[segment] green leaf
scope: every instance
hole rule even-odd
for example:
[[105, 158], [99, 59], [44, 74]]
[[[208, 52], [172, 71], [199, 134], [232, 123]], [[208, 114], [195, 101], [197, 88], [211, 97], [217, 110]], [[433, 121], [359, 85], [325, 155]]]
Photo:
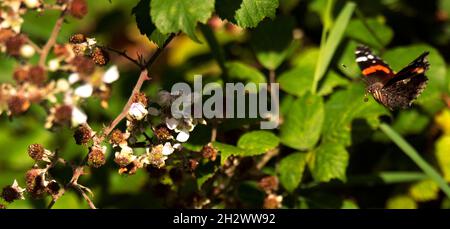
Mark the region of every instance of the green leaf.
[[280, 16], [273, 20], [269, 19], [264, 21], [253, 31], [252, 36], [251, 43], [259, 62], [266, 68], [272, 70], [277, 69], [280, 65], [287, 57], [290, 52], [293, 42], [292, 32], [294, 28], [294, 18], [285, 16]]
[[444, 178], [447, 182], [450, 182], [450, 136], [446, 135], [441, 137], [436, 141], [435, 145], [436, 151], [435, 153], [437, 162], [441, 171], [442, 171]]
[[424, 202], [434, 200], [438, 198], [439, 192], [439, 186], [433, 180], [429, 179], [425, 180], [424, 180], [414, 183], [409, 189], [409, 193], [412, 198], [418, 202]]
[[348, 146], [351, 144], [351, 137], [352, 121], [355, 119], [365, 119], [372, 128], [376, 128], [380, 123], [379, 116], [384, 115], [389, 115], [389, 113], [383, 106], [379, 104], [369, 95], [369, 102], [364, 102], [365, 89], [362, 84], [351, 84], [347, 89], [334, 93], [325, 105], [325, 116], [323, 132], [323, 141], [328, 142], [336, 142]]
[[[316, 92], [318, 83], [325, 74], [337, 48], [345, 32], [345, 30], [355, 8], [356, 4], [352, 2], [348, 2], [340, 13], [336, 20], [327, 37], [325, 43], [321, 43], [318, 63], [316, 66], [313, 83], [312, 90], [314, 93]], [[322, 31], [325, 33], [328, 31]]]
[[256, 83], [265, 83], [266, 79], [264, 75], [257, 69], [242, 62], [236, 61], [225, 63], [228, 70], [228, 73], [231, 79], [236, 79], [240, 81]]
[[150, 12], [153, 21], [162, 34], [176, 33], [180, 31], [184, 32], [192, 39], [198, 42], [199, 41], [195, 33], [196, 26], [198, 22], [205, 24], [210, 17], [214, 9], [214, 0], [192, 0], [188, 1], [172, 0], [152, 0]]
[[235, 146], [217, 142], [214, 142], [213, 145], [221, 154], [221, 164], [224, 164], [228, 157], [234, 155], [242, 155], [244, 152], [245, 151], [240, 148]]
[[265, 153], [269, 150], [273, 149], [278, 146], [279, 142], [279, 138], [274, 134], [272, 132], [260, 130], [261, 131], [254, 131], [248, 132], [242, 135], [239, 139], [237, 145], [239, 148], [243, 149], [243, 154], [240, 156], [250, 156], [257, 155]]
[[152, 0], [140, 0], [136, 6], [132, 9], [132, 14], [136, 16], [135, 17], [136, 23], [139, 30], [142, 35], [146, 35], [149, 39], [149, 40], [153, 42], [159, 47], [163, 47], [165, 42], [169, 36], [169, 34], [163, 34], [158, 30], [153, 22], [152, 22], [150, 14], [150, 1]]
[[387, 51], [384, 56], [385, 59], [395, 71], [399, 71], [421, 54], [426, 51], [430, 51], [428, 59], [430, 63], [430, 69], [425, 74], [429, 79], [427, 87], [418, 99], [417, 103], [428, 111], [433, 114], [440, 110], [444, 105], [441, 98], [442, 92], [447, 92], [446, 65], [445, 61], [440, 54], [438, 50], [428, 45], [422, 44], [414, 45], [394, 48]]
[[339, 144], [331, 143], [324, 143], [312, 152], [311, 157], [309, 161], [309, 166], [313, 177], [315, 181], [323, 182], [327, 182], [333, 179], [338, 179], [346, 182], [346, 170], [348, 163], [349, 155], [344, 146]]
[[208, 162], [210, 163], [203, 163], [195, 170], [198, 189], [200, 189], [204, 183], [214, 176], [215, 172], [219, 169], [218, 168], [214, 163]]
[[295, 149], [302, 150], [306, 150], [315, 146], [319, 139], [324, 121], [324, 109], [323, 98], [319, 96], [308, 94], [294, 101], [283, 123], [280, 128], [280, 137], [283, 144]]
[[282, 73], [277, 79], [278, 83], [280, 84], [280, 88], [286, 92], [300, 97], [304, 95], [310, 91], [313, 82], [314, 66], [308, 65], [310, 66], [306, 66], [296, 67]]
[[302, 51], [290, 61], [294, 67], [282, 73], [277, 79], [281, 89], [290, 94], [298, 96], [302, 96], [308, 92], [311, 91], [311, 87], [313, 82], [314, 71], [317, 60], [319, 53], [319, 49], [315, 48], [309, 48]]
[[289, 192], [293, 192], [297, 188], [301, 181], [306, 164], [307, 160], [307, 154], [299, 152], [297, 153], [293, 153], [282, 159], [279, 163], [278, 171], [281, 183], [285, 189]]
[[278, 0], [243, 0], [240, 8], [236, 11], [235, 16], [236, 21], [239, 26], [245, 28], [252, 28], [257, 26], [259, 22], [261, 22], [264, 18], [268, 17], [272, 18], [275, 17], [276, 10], [279, 4]]
[[[346, 36], [350, 37], [358, 42], [363, 43], [371, 47], [379, 49], [389, 44], [393, 37], [393, 30], [383, 22], [385, 21], [380, 18], [368, 18], [364, 21], [368, 24], [366, 25], [363, 20], [359, 19], [354, 19], [349, 22], [346, 32]], [[372, 32], [376, 34], [377, 38], [373, 36]], [[366, 27], [368, 26], [370, 30]]]
[[331, 94], [336, 87], [338, 87], [345, 86], [349, 84], [349, 81], [342, 77], [334, 71], [329, 71], [324, 80], [323, 84], [320, 88], [320, 89], [318, 93], [321, 96], [323, 96]]
[[[430, 121], [429, 117], [425, 115], [420, 113], [416, 110], [409, 110], [405, 111], [400, 111], [400, 112], [394, 121], [393, 125], [392, 126], [399, 134], [404, 136], [410, 134], [420, 134], [428, 125]], [[414, 123], [414, 125], [410, 124]]]
[[388, 199], [386, 206], [387, 209], [417, 209], [417, 203], [410, 197], [406, 195], [397, 195], [399, 196], [395, 196]]
[[150, 1], [152, 0], [140, 0], [137, 4], [132, 10], [132, 14], [135, 15], [135, 18], [137, 26], [141, 34], [150, 37], [153, 32], [156, 28], [151, 19], [150, 12]]

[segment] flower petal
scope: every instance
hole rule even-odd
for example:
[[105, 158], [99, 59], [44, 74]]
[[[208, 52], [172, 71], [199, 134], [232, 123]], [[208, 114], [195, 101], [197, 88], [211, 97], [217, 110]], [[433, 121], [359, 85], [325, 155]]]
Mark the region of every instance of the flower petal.
[[189, 138], [190, 134], [189, 136], [189, 132], [182, 130], [183, 131], [179, 131], [181, 132], [177, 135], [176, 140], [180, 142], [186, 142]]
[[104, 73], [104, 74], [102, 79], [104, 83], [110, 84], [116, 81], [119, 77], [119, 73], [118, 69], [116, 65], [112, 66]]
[[171, 130], [173, 130], [178, 126], [179, 122], [177, 119], [171, 118], [166, 118], [166, 126]]
[[75, 126], [79, 126], [79, 125], [87, 122], [87, 116], [83, 111], [76, 107], [73, 107], [72, 112], [72, 126], [77, 127]]

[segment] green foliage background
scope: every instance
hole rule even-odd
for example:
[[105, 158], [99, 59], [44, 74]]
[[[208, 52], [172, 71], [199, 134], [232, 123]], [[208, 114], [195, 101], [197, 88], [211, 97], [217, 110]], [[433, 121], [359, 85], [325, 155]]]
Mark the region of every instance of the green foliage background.
[[[219, 184], [230, 186], [220, 198], [211, 198], [210, 208], [260, 208], [263, 204], [264, 193], [257, 183], [262, 176], [277, 175], [281, 184], [277, 193], [284, 197], [283, 208], [450, 208], [450, 105], [445, 101], [450, 91], [450, 0], [421, 1], [395, 0], [370, 1], [286, 0], [204, 0], [186, 1], [175, 0], [89, 1], [89, 15], [82, 20], [69, 20], [63, 27], [59, 42], [66, 42], [72, 33], [83, 32], [109, 46], [132, 51], [148, 52], [157, 45], [161, 46], [170, 33], [183, 32], [171, 44], [152, 70], [153, 81], [144, 88], [146, 94], [153, 95], [161, 88], [169, 89], [173, 83], [181, 81], [193, 82], [193, 74], [202, 74], [208, 81], [225, 82], [267, 82], [269, 74], [274, 74], [282, 90], [280, 100], [283, 123], [276, 131], [260, 131], [256, 120], [227, 120], [219, 124], [217, 141], [213, 145], [220, 150], [220, 160], [216, 162], [202, 161], [194, 176], [186, 175], [181, 184], [167, 171], [178, 170], [180, 165], [174, 162], [164, 171], [140, 171], [134, 176], [120, 176], [110, 154], [107, 165], [99, 169], [91, 169], [90, 174], [81, 178], [79, 182], [93, 189], [96, 206], [102, 208], [148, 208], [187, 207], [186, 203], [199, 196], [212, 196], [213, 188]], [[411, 109], [392, 112], [377, 103], [369, 96], [369, 102], [364, 102], [364, 87], [359, 70], [354, 60], [354, 49], [359, 42], [367, 44], [383, 57], [396, 72], [425, 50], [430, 51], [429, 86]], [[78, 161], [86, 154], [85, 149], [74, 144], [71, 130], [67, 128], [59, 129], [54, 133], [44, 130], [45, 112], [36, 105], [26, 115], [9, 120], [4, 114], [0, 121], [0, 187], [10, 184], [15, 179], [24, 184], [24, 172], [34, 164], [26, 153], [27, 146], [39, 142], [50, 149], [57, 149], [61, 156], [69, 160]], [[99, 109], [99, 100], [91, 99], [84, 107], [89, 116], [89, 123], [97, 130], [114, 118], [121, 110], [138, 75], [133, 66], [114, 58], [120, 64], [121, 78], [114, 86], [110, 106], [107, 110]], [[35, 40], [44, 42], [58, 15], [47, 12], [42, 15], [27, 14], [23, 30]], [[203, 145], [209, 142], [211, 131], [209, 127], [197, 127], [182, 153], [186, 156], [196, 155]], [[221, 165], [231, 156], [243, 157], [242, 163], [250, 165], [235, 175], [231, 181], [221, 177]], [[53, 208], [88, 208], [87, 204], [73, 191], [66, 193]], [[225, 28], [212, 29], [204, 25], [214, 11], [220, 17], [240, 26], [243, 30], [238, 32]], [[11, 82], [15, 62], [4, 56], [0, 56], [0, 82]], [[278, 147], [280, 153], [254, 175], [249, 168], [259, 161], [265, 153]], [[8, 208], [44, 208], [50, 199], [32, 200], [28, 197], [26, 201], [16, 201]], [[55, 168], [56, 179], [63, 181], [71, 174], [70, 169]]]

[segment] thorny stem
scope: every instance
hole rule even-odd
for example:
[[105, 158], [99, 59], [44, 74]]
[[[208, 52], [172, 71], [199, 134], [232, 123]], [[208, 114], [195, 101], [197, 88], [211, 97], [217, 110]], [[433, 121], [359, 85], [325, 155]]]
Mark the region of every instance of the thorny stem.
[[39, 64], [39, 66], [44, 67], [45, 67], [45, 63], [49, 53], [51, 49], [55, 44], [58, 36], [61, 30], [67, 11], [65, 8], [61, 13], [54, 26], [50, 36], [40, 53]]
[[[139, 93], [142, 86], [145, 81], [151, 79], [148, 75], [148, 70], [153, 64], [161, 54], [166, 46], [167, 46], [174, 37], [173, 33], [167, 40], [164, 45], [163, 47], [159, 47], [155, 52], [144, 65], [139, 64], [140, 67], [141, 65], [141, 72], [137, 82], [128, 100], [121, 113], [113, 120], [109, 126], [104, 129], [102, 137], [104, 138], [108, 136], [117, 125], [125, 118], [126, 118], [128, 111], [133, 101], [133, 98], [135, 94]], [[139, 62], [135, 60], [138, 64]]]
[[[145, 81], [149, 80], [148, 70], [156, 60], [165, 48], [175, 36], [173, 33], [167, 40], [163, 47], [158, 48], [145, 64], [144, 64], [130, 57], [124, 52], [117, 52], [122, 56], [136, 64], [141, 70], [140, 75], [126, 104], [119, 115], [113, 120], [109, 126], [105, 127], [100, 136], [94, 136], [94, 142], [99, 142], [103, 141], [122, 120], [126, 117], [133, 100], [134, 95], [140, 92], [140, 90]], [[78, 183], [78, 178], [84, 174], [84, 167], [88, 159], [88, 155], [86, 155], [82, 162], [78, 166], [74, 168], [72, 177], [70, 181], [51, 201], [48, 206], [49, 209], [53, 207], [56, 202], [65, 192], [68, 188], [73, 188], [80, 192], [89, 205], [90, 209], [96, 209], [95, 205], [86, 193], [86, 192], [91, 193], [89, 189], [79, 184]], [[44, 63], [50, 49], [56, 40], [56, 37], [60, 30], [64, 17], [65, 12], [63, 12], [58, 20], [52, 33], [53, 38], [49, 40], [42, 50], [40, 62]], [[114, 52], [111, 48], [109, 50]]]
[[139, 61], [129, 56], [125, 50], [124, 51], [120, 51], [110, 47], [105, 46], [101, 48], [103, 48], [107, 50], [115, 53], [125, 58], [136, 65], [137, 66], [141, 69], [145, 68], [145, 66]]

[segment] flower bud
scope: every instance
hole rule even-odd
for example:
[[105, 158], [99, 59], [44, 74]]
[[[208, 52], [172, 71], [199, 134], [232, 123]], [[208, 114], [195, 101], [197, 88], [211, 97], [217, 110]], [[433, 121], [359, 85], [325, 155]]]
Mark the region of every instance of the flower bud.
[[28, 44], [24, 44], [26, 45], [21, 46], [20, 51], [20, 55], [25, 58], [29, 58], [33, 57], [35, 53], [36, 53], [34, 48], [32, 48], [34, 47]]

